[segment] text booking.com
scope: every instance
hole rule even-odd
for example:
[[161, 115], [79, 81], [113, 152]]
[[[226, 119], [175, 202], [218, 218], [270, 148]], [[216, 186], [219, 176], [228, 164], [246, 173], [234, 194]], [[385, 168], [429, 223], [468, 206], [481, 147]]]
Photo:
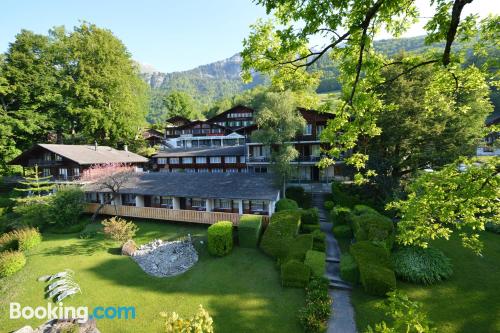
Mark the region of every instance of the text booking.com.
[[105, 319], [119, 319], [124, 320], [136, 318], [136, 311], [134, 306], [98, 306], [91, 309], [85, 306], [76, 307], [68, 306], [64, 306], [61, 302], [56, 305], [49, 303], [45, 306], [32, 307], [30, 306], [23, 306], [19, 303], [11, 302], [9, 309], [9, 319], [24, 319], [28, 320], [34, 318], [47, 320], [69, 318], [78, 318], [78, 321], [85, 322], [89, 319], [94, 319], [98, 320]]

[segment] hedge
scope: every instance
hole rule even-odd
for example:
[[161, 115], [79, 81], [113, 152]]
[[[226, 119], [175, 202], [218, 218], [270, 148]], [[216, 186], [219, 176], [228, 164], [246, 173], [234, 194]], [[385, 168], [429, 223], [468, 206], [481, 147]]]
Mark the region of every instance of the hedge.
[[311, 208], [312, 206], [312, 197], [311, 193], [305, 192], [304, 188], [299, 186], [291, 186], [286, 189], [285, 195], [286, 193], [285, 197], [293, 200], [298, 203], [301, 208]]
[[379, 265], [373, 264], [365, 264], [359, 266], [360, 276], [360, 280], [363, 286], [365, 291], [369, 294], [379, 296], [385, 296], [387, 292], [391, 291], [396, 289], [396, 279], [394, 271], [388, 268]]
[[243, 215], [240, 219], [238, 227], [238, 237], [240, 247], [254, 248], [258, 246], [262, 225], [262, 217], [259, 215]]
[[380, 214], [378, 211], [366, 205], [358, 204], [353, 207], [352, 212], [354, 215], [373, 214]]
[[275, 211], [278, 212], [286, 210], [295, 210], [299, 208], [297, 202], [291, 199], [287, 199], [285, 198], [277, 201], [275, 207]]
[[324, 207], [327, 211], [331, 211], [334, 207], [334, 202], [329, 200], [328, 200], [324, 202]]
[[394, 226], [391, 219], [383, 215], [376, 213], [367, 213], [357, 216], [352, 216], [352, 225], [355, 238], [359, 241], [363, 240], [378, 241], [385, 241], [388, 249], [392, 248], [393, 240]]
[[332, 229], [333, 232], [336, 237], [343, 239], [348, 239], [352, 238], [352, 231], [350, 226], [348, 225], [334, 225]]
[[348, 207], [336, 206], [331, 211], [331, 217], [332, 221], [335, 225], [348, 224], [350, 223], [351, 211]]
[[23, 253], [19, 251], [8, 251], [0, 253], [0, 277], [6, 277], [12, 275], [24, 267], [26, 263], [26, 259]]
[[284, 258], [287, 256], [289, 247], [291, 243], [297, 234], [300, 226], [300, 211], [296, 210], [284, 210], [286, 211], [277, 212], [273, 214], [260, 242], [260, 248], [267, 254], [276, 258]]
[[322, 251], [324, 252], [326, 248], [326, 246], [325, 241], [326, 237], [325, 233], [318, 229], [319, 230], [314, 230], [311, 234], [313, 237], [313, 250]]
[[304, 234], [315, 232], [313, 231], [320, 230], [320, 225], [319, 225], [301, 224], [301, 225], [300, 229], [301, 233], [306, 233]]
[[313, 244], [313, 236], [310, 234], [303, 234], [298, 236], [289, 243], [288, 253], [286, 257], [286, 261], [287, 260], [295, 259], [300, 261], [304, 261], [307, 251], [312, 250]]
[[379, 265], [383, 267], [391, 268], [391, 262], [389, 252], [385, 247], [379, 246], [369, 241], [358, 241], [350, 246], [349, 252], [354, 258], [359, 265], [365, 264], [375, 264]]
[[357, 264], [352, 255], [348, 254], [346, 254], [341, 256], [340, 265], [340, 275], [343, 280], [350, 283], [355, 284], [359, 283], [359, 269]]
[[299, 319], [306, 333], [311, 333], [326, 332], [327, 328], [327, 323], [330, 317], [332, 300], [329, 294], [328, 286], [329, 282], [327, 279], [323, 278], [312, 277], [306, 288], [305, 302], [305, 306], [299, 310]]
[[304, 263], [311, 269], [311, 273], [315, 276], [320, 277], [324, 276], [325, 272], [325, 264], [326, 256], [324, 252], [315, 251], [313, 250], [309, 250], [306, 254]]
[[0, 251], [11, 250], [27, 251], [33, 248], [37, 245], [42, 242], [42, 237], [38, 229], [34, 228], [21, 228], [2, 235], [0, 238]]
[[217, 256], [223, 256], [228, 254], [232, 251], [233, 243], [232, 222], [228, 221], [220, 221], [208, 227], [208, 250], [210, 254]]
[[314, 208], [304, 209], [301, 212], [301, 220], [302, 224], [315, 225], [319, 224], [319, 212], [318, 210], [315, 206]]
[[297, 287], [304, 288], [309, 281], [311, 272], [309, 267], [303, 263], [297, 260], [291, 260], [281, 266], [281, 274], [282, 286], [293, 287]]
[[360, 200], [356, 197], [349, 194], [348, 194], [346, 190], [342, 188], [342, 184], [334, 181], [331, 186], [332, 192], [332, 199], [335, 205], [343, 206], [351, 208], [360, 203]]

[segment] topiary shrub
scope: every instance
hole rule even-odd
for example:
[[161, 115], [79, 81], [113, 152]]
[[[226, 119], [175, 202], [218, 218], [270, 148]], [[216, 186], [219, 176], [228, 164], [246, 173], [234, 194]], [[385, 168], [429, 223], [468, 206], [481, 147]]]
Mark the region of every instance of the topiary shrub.
[[337, 238], [345, 239], [349, 239], [352, 238], [352, 231], [350, 226], [348, 225], [334, 225], [332, 229], [332, 230], [334, 234]]
[[318, 229], [319, 230], [314, 230], [311, 234], [313, 237], [313, 250], [320, 251], [324, 252], [326, 248], [326, 244], [325, 241], [326, 237], [325, 233]]
[[278, 212], [286, 210], [295, 210], [299, 208], [297, 202], [291, 199], [287, 199], [285, 198], [277, 201], [275, 207], [275, 211]]
[[306, 254], [304, 263], [311, 269], [311, 273], [315, 276], [320, 277], [324, 276], [325, 272], [325, 266], [326, 256], [324, 252], [315, 251], [313, 250], [309, 250]]
[[309, 281], [311, 272], [309, 267], [303, 263], [297, 260], [291, 260], [281, 266], [281, 274], [282, 286], [291, 287], [297, 287], [304, 288]]
[[306, 288], [305, 302], [305, 306], [299, 310], [299, 319], [306, 333], [311, 333], [326, 332], [327, 326], [327, 322], [330, 317], [332, 300], [328, 292], [328, 281], [324, 278], [312, 277]]
[[353, 215], [374, 214], [380, 214], [378, 211], [366, 205], [360, 204], [358, 204], [353, 207], [352, 212]]
[[385, 296], [388, 292], [396, 289], [396, 278], [393, 270], [379, 265], [373, 264], [364, 264], [359, 266], [361, 284], [363, 285], [365, 291], [369, 294], [379, 296]]
[[0, 277], [6, 277], [12, 275], [24, 267], [26, 263], [26, 259], [23, 253], [19, 251], [8, 251], [0, 253]]
[[133, 238], [139, 229], [134, 223], [125, 220], [119, 217], [115, 216], [105, 220], [101, 223], [104, 227], [104, 234], [108, 237], [114, 240], [121, 242], [122, 244], [128, 240]]
[[351, 211], [348, 207], [337, 206], [332, 209], [330, 215], [331, 213], [332, 222], [336, 225], [341, 225], [348, 224], [350, 223], [350, 219]]
[[340, 265], [340, 275], [343, 280], [350, 283], [355, 284], [359, 283], [359, 269], [357, 264], [353, 257], [350, 254], [346, 254], [341, 256]]
[[446, 257], [442, 251], [434, 248], [408, 247], [404, 247], [392, 253], [392, 260], [395, 273], [400, 278], [407, 281], [415, 283], [428, 285], [436, 283], [449, 278], [453, 273], [452, 265], [450, 259]]
[[285, 195], [286, 193], [286, 198], [291, 199], [298, 203], [299, 207], [307, 209], [312, 207], [312, 197], [311, 193], [305, 192], [304, 188], [299, 186], [291, 186], [286, 189]]
[[228, 254], [231, 252], [233, 245], [232, 222], [228, 221], [220, 221], [208, 227], [208, 250], [211, 255], [218, 256], [223, 256]]
[[286, 257], [285, 261], [295, 259], [300, 261], [304, 261], [307, 252], [312, 249], [313, 245], [313, 236], [310, 234], [303, 234], [298, 236], [289, 243], [288, 253]]
[[267, 254], [273, 257], [284, 259], [288, 254], [288, 250], [290, 245], [297, 234], [300, 226], [300, 211], [296, 210], [286, 210], [273, 214], [271, 217], [270, 222], [263, 235], [260, 244], [260, 248]]
[[327, 211], [331, 211], [334, 207], [334, 202], [329, 200], [328, 200], [324, 202], [324, 207]]
[[240, 247], [254, 248], [258, 246], [259, 239], [261, 234], [262, 222], [262, 217], [259, 215], [243, 215], [240, 219], [238, 227], [238, 238]]
[[27, 251], [33, 248], [37, 245], [42, 241], [42, 237], [38, 229], [34, 228], [21, 228], [2, 235], [0, 238], [0, 251], [11, 250]]
[[301, 220], [302, 224], [313, 225], [318, 225], [319, 223], [319, 212], [318, 210], [315, 206], [314, 208], [304, 209], [301, 212]]
[[52, 223], [58, 226], [67, 226], [79, 224], [79, 216], [83, 213], [84, 203], [84, 193], [81, 188], [73, 186], [67, 186], [58, 189], [56, 193], [52, 197], [49, 211], [50, 213], [51, 223]]
[[301, 224], [300, 231], [304, 234], [311, 233], [317, 230], [320, 230], [320, 226], [319, 224], [317, 225], [305, 224]]
[[356, 261], [358, 265], [367, 264], [376, 264], [384, 267], [391, 268], [391, 262], [388, 250], [384, 247], [373, 243], [369, 241], [360, 241], [351, 245], [349, 249], [349, 253], [353, 256]]

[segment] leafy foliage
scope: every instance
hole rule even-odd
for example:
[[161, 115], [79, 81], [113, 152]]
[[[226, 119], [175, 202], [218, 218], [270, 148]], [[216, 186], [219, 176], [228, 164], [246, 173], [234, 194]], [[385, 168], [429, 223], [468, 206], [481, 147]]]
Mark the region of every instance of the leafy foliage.
[[289, 247], [290, 245], [297, 234], [300, 226], [300, 212], [296, 210], [284, 210], [286, 211], [277, 212], [271, 216], [270, 222], [263, 235], [260, 245], [261, 249], [267, 254], [273, 257], [283, 259], [287, 258]]
[[301, 234], [294, 238], [292, 242], [289, 243], [288, 252], [286, 257], [284, 261], [294, 259], [298, 260], [302, 262], [305, 258], [308, 251], [312, 250], [313, 244], [313, 236], [310, 234]]
[[42, 236], [39, 231], [35, 228], [22, 228], [4, 234], [0, 236], [0, 251], [8, 250], [12, 250], [25, 251], [29, 250], [40, 244], [42, 240]]
[[319, 213], [318, 208], [314, 207], [312, 208], [306, 209], [302, 209], [301, 214], [301, 221], [303, 224], [314, 225], [318, 225], [319, 223]]
[[228, 221], [220, 221], [208, 227], [208, 250], [211, 255], [218, 256], [223, 256], [228, 254], [232, 251], [233, 245], [233, 227], [232, 222]]
[[175, 312], [169, 313], [162, 312], [160, 315], [165, 319], [164, 333], [185, 333], [189, 332], [210, 333], [214, 333], [213, 323], [213, 319], [205, 309], [200, 305], [197, 313], [193, 317], [186, 319], [184, 319]]
[[310, 250], [306, 252], [305, 259], [304, 263], [308, 266], [309, 266], [313, 275], [319, 277], [323, 277], [325, 273], [325, 269], [326, 257], [325, 253], [323, 252], [312, 250]]
[[351, 210], [349, 208], [340, 206], [335, 206], [331, 211], [332, 220], [335, 226], [336, 225], [344, 225], [349, 223], [350, 221]]
[[277, 201], [276, 204], [275, 208], [276, 212], [278, 212], [286, 210], [294, 210], [298, 209], [298, 203], [291, 199], [284, 198]]
[[50, 222], [60, 227], [74, 225], [78, 225], [80, 216], [83, 212], [84, 204], [84, 192], [78, 187], [60, 187], [55, 194], [52, 196], [49, 208], [51, 218]]
[[0, 278], [5, 277], [12, 275], [24, 267], [26, 263], [26, 259], [24, 254], [20, 251], [6, 251], [0, 253]]
[[343, 280], [353, 284], [355, 284], [359, 283], [359, 269], [354, 257], [349, 254], [344, 254], [341, 256], [340, 265], [340, 275]]
[[308, 282], [310, 278], [311, 271], [309, 267], [302, 262], [294, 259], [295, 260], [290, 260], [282, 265], [281, 266], [281, 274], [282, 286], [291, 287], [297, 287], [301, 288], [305, 287]]
[[324, 252], [326, 248], [326, 242], [325, 244], [326, 236], [324, 232], [323, 232], [319, 229], [315, 230], [310, 234], [313, 236], [313, 250], [320, 251]]
[[332, 230], [334, 234], [337, 238], [347, 239], [351, 239], [353, 235], [353, 233], [350, 225], [334, 225], [332, 229]]
[[325, 332], [327, 327], [327, 322], [330, 316], [332, 300], [328, 293], [328, 281], [323, 278], [312, 277], [309, 283], [306, 287], [305, 306], [299, 310], [299, 319], [306, 333], [316, 333]]
[[139, 229], [133, 222], [127, 221], [119, 217], [115, 216], [102, 221], [102, 224], [104, 228], [104, 234], [108, 237], [119, 242], [123, 243], [130, 239], [134, 237], [136, 233]]
[[392, 258], [394, 270], [397, 276], [401, 279], [415, 283], [419, 283], [428, 285], [436, 283], [449, 278], [453, 273], [451, 261], [438, 249], [429, 247], [424, 249], [419, 247], [404, 247], [392, 253]]

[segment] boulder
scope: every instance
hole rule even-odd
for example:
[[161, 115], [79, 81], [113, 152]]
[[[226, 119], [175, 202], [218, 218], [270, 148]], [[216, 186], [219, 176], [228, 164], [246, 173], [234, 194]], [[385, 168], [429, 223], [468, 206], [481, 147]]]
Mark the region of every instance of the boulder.
[[135, 242], [131, 239], [124, 243], [121, 250], [122, 255], [132, 256], [136, 251], [137, 250], [137, 246]]

